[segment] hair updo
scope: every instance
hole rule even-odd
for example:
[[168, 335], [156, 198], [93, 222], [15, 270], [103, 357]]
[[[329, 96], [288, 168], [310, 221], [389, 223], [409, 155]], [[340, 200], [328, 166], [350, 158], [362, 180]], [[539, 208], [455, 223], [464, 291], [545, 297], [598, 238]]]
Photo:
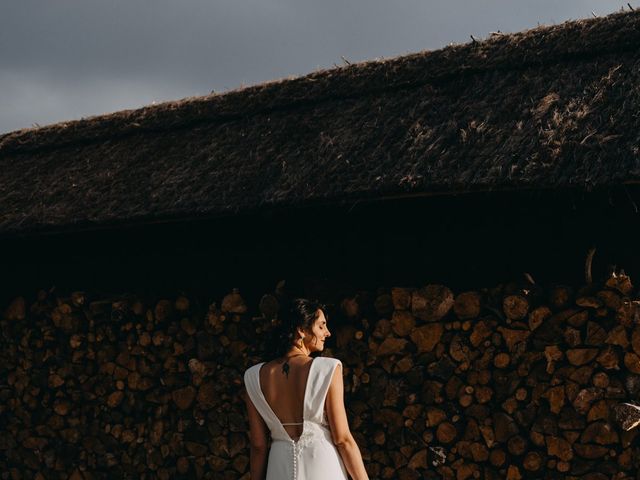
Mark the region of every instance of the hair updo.
[[276, 358], [284, 356], [294, 344], [296, 340], [296, 334], [297, 328], [305, 330], [311, 330], [312, 326], [319, 316], [319, 310], [322, 310], [327, 320], [328, 318], [325, 305], [316, 300], [312, 300], [301, 298], [294, 299], [278, 313], [278, 323], [272, 331], [272, 337], [267, 348], [267, 354]]

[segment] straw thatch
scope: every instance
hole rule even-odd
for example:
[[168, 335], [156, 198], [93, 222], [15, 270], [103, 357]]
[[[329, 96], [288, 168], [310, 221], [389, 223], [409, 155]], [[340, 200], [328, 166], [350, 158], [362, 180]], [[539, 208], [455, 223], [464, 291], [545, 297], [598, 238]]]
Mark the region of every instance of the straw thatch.
[[591, 188], [634, 182], [640, 179], [639, 145], [640, 135], [640, 13], [632, 12], [507, 35], [495, 35], [487, 40], [386, 60], [359, 64], [229, 92], [0, 135], [0, 234], [235, 214], [260, 209], [412, 194], [440, 194], [521, 188]]

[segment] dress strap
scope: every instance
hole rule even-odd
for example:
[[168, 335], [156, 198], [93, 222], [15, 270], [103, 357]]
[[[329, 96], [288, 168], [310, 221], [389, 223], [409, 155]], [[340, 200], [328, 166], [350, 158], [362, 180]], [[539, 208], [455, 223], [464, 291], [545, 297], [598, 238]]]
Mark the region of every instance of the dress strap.
[[317, 357], [314, 363], [318, 361], [317, 369], [310, 385], [308, 393], [306, 412], [309, 412], [309, 417], [306, 417], [307, 420], [311, 420], [319, 424], [328, 425], [328, 420], [325, 414], [325, 401], [334, 372], [339, 364], [341, 365], [341, 361], [331, 357]]
[[282, 425], [301, 425], [305, 423], [303, 422], [291, 422], [287, 423], [282, 423]]

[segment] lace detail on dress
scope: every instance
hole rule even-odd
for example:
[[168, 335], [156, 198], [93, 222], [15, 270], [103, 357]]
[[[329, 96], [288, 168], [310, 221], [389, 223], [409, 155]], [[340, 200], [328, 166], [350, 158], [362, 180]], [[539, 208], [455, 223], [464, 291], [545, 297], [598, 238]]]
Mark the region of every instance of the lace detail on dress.
[[309, 427], [309, 421], [306, 426], [296, 443], [298, 451], [300, 451], [316, 441], [316, 437], [317, 433]]

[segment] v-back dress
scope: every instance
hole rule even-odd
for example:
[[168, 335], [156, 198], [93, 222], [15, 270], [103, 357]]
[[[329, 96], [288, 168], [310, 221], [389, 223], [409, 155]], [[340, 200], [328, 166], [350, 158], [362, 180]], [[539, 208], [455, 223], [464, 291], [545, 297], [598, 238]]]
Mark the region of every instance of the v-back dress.
[[342, 460], [333, 442], [324, 410], [325, 401], [333, 373], [340, 360], [327, 357], [317, 357], [312, 360], [305, 388], [303, 411], [303, 431], [298, 440], [293, 440], [267, 402], [260, 386], [259, 372], [264, 362], [252, 366], [245, 371], [244, 382], [249, 396], [261, 416], [270, 430], [272, 441], [268, 459], [266, 480], [349, 480]]

